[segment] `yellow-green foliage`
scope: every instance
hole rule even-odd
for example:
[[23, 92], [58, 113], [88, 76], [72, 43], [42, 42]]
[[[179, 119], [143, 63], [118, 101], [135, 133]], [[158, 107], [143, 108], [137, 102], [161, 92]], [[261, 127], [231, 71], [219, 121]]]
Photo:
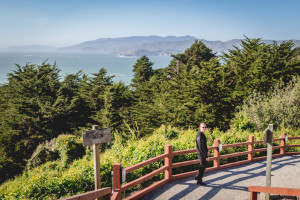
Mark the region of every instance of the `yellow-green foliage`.
[[57, 150], [60, 154], [60, 158], [65, 165], [69, 164], [71, 162], [76, 159], [80, 158], [85, 154], [85, 150], [82, 144], [82, 140], [73, 135], [59, 135], [55, 141], [56, 141], [56, 148]]
[[[248, 97], [245, 101], [243, 105], [240, 109], [240, 112], [236, 113], [236, 117], [232, 120], [235, 127], [244, 128], [244, 129], [256, 127], [256, 130], [263, 130], [269, 123], [274, 124], [275, 127], [280, 127], [299, 128], [300, 122], [300, 76], [296, 76], [286, 85], [282, 82], [278, 83], [267, 93], [259, 93], [255, 92]], [[242, 123], [243, 119], [241, 118], [246, 118], [249, 123]]]
[[[84, 157], [67, 164], [62, 160], [48, 162], [32, 170], [24, 172], [21, 176], [17, 177], [13, 180], [6, 182], [0, 186], [0, 199], [56, 199], [81, 193], [88, 191], [93, 190], [94, 186], [93, 158], [91, 154], [87, 153]], [[183, 130], [167, 126], [162, 126], [156, 130], [151, 136], [137, 140], [132, 140], [124, 141], [120, 138], [116, 137], [113, 147], [100, 154], [101, 169], [100, 170], [102, 187], [111, 187], [111, 175], [112, 167], [114, 162], [120, 162], [124, 168], [128, 167], [164, 153], [164, 146], [171, 143], [173, 151], [191, 149], [195, 149], [195, 139], [197, 130]], [[214, 139], [219, 139], [224, 144], [236, 143], [248, 141], [249, 135], [254, 135], [255, 140], [263, 140], [263, 132], [239, 131], [229, 131], [224, 133], [217, 129], [212, 130], [208, 129], [206, 133], [208, 142], [208, 146], [212, 146]], [[147, 166], [128, 174], [126, 178], [128, 182], [148, 173], [162, 166], [164, 161], [162, 160]], [[198, 159], [195, 152], [190, 154], [182, 155], [173, 157], [172, 162], [181, 162], [187, 160]], [[290, 136], [300, 136], [300, 130], [284, 129], [274, 132], [274, 138], [279, 138], [282, 132], [286, 132]], [[146, 182], [128, 191], [129, 192], [135, 189], [139, 189], [148, 185], [152, 182], [164, 178], [163, 172], [161, 174]], [[198, 169], [198, 165], [192, 165], [173, 170], [174, 174]], [[247, 146], [224, 149], [221, 154], [247, 150]], [[224, 163], [234, 161], [229, 159], [222, 162]], [[299, 141], [289, 142], [288, 145]], [[91, 152], [89, 147], [86, 152]], [[174, 134], [171, 138], [169, 133]], [[299, 151], [299, 148], [295, 150]]]
[[57, 160], [59, 157], [60, 159], [64, 165], [67, 165], [74, 160], [80, 158], [85, 154], [85, 150], [82, 144], [82, 140], [73, 135], [60, 134], [58, 137], [46, 142], [42, 143], [37, 147], [32, 156], [28, 161], [27, 164], [27, 169], [31, 169], [45, 163], [44, 162]]

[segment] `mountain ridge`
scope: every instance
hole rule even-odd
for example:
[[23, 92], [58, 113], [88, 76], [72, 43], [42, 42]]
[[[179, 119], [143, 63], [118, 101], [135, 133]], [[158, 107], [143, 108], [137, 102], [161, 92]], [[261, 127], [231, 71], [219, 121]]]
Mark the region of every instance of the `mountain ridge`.
[[[165, 36], [165, 37], [154, 35], [148, 36], [132, 36], [128, 37], [106, 38], [100, 38], [93, 40], [87, 41], [73, 45], [59, 48], [55, 48], [50, 46], [42, 45], [21, 46], [17, 47], [12, 47], [1, 50], [4, 51], [20, 51], [24, 52], [35, 51], [46, 51], [66, 53], [87, 53], [110, 54], [122, 56], [168, 56], [172, 54], [176, 54], [184, 52], [188, 48], [197, 40], [202, 42], [215, 53], [220, 56], [223, 53], [227, 53], [229, 49], [233, 49], [234, 46], [239, 47], [242, 39], [235, 39], [229, 40], [224, 42], [219, 40], [211, 41], [203, 39], [199, 39], [195, 37], [187, 35], [183, 36]], [[296, 47], [300, 47], [300, 40], [292, 40]], [[268, 44], [272, 43], [276, 40], [260, 40]], [[288, 40], [278, 40], [275, 42], [280, 43]]]

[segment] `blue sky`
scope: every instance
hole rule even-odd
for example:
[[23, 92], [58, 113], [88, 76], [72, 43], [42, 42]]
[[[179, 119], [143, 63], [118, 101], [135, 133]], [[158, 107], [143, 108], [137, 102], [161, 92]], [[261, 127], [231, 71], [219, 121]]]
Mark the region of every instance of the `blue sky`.
[[295, 0], [0, 0], [0, 48], [21, 45], [50, 45], [59, 47], [71, 45], [98, 38], [157, 35], [162, 36], [174, 35], [179, 36], [190, 35], [202, 39], [227, 41], [231, 39], [243, 39], [244, 35], [251, 38], [258, 38], [278, 40], [300, 39], [300, 0]]

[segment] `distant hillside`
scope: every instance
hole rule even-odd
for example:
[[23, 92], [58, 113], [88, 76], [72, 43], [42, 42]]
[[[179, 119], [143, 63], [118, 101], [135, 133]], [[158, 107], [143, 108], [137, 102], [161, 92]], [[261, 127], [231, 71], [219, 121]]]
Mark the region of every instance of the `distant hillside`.
[[[188, 35], [179, 37], [173, 36], [162, 37], [160, 36], [134, 36], [130, 37], [108, 38], [101, 38], [96, 40], [88, 41], [78, 44], [66, 47], [60, 48], [54, 48], [56, 47], [38, 45], [26, 46], [12, 47], [1, 50], [4, 51], [11, 51], [34, 52], [55, 52], [53, 51], [76, 53], [89, 53], [110, 54], [122, 56], [141, 56], [145, 55], [150, 56], [167, 56], [172, 54], [176, 54], [184, 52], [184, 50], [188, 48], [197, 40], [203, 41], [207, 47], [211, 48], [213, 52], [219, 55], [223, 52], [228, 52], [228, 49], [233, 49], [233, 45], [239, 47], [241, 43], [241, 39], [235, 39], [224, 42], [222, 41], [211, 41], [200, 39]], [[300, 40], [293, 40], [295, 46], [300, 47]], [[275, 42], [272, 40], [264, 40], [262, 41], [268, 44]], [[279, 40], [278, 43], [282, 43], [282, 40]]]
[[[150, 56], [166, 56], [172, 54], [182, 53], [186, 49], [190, 47], [197, 39], [202, 41], [217, 54], [222, 54], [222, 52], [228, 52], [228, 49], [232, 49], [234, 45], [235, 46], [239, 47], [241, 43], [241, 39], [235, 39], [224, 42], [220, 41], [211, 41], [199, 39], [191, 36], [184, 36], [180, 37], [170, 36], [165, 37], [155, 36], [131, 36], [133, 37], [110, 38], [102, 38], [95, 40], [82, 43], [72, 46], [62, 48], [58, 49], [63, 52], [73, 52], [90, 53], [113, 54], [123, 56], [141, 56], [145, 55]], [[296, 46], [300, 46], [300, 40], [293, 40]], [[275, 42], [272, 40], [264, 40], [262, 41], [268, 44]], [[283, 41], [277, 41], [279, 43]]]
[[169, 55], [172, 53], [180, 52], [191, 45], [197, 38], [189, 36], [176, 37], [174, 36], [161, 37], [159, 36], [131, 36], [133, 37], [110, 38], [101, 38], [96, 40], [84, 42], [73, 46], [61, 48], [58, 50], [69, 52], [83, 52], [87, 53], [89, 52], [93, 53], [114, 54], [125, 56], [153, 55]]
[[114, 54], [122, 56], [141, 56], [145, 55], [150, 56], [165, 56], [173, 54], [182, 53], [186, 49], [190, 47], [196, 40], [201, 40], [210, 48], [216, 53], [221, 54], [221, 52], [225, 52], [234, 45], [239, 47], [240, 43], [240, 39], [236, 39], [225, 42], [219, 41], [212, 41], [202, 40], [195, 37], [189, 36], [184, 36], [180, 37], [170, 36], [165, 37], [155, 36], [132, 36], [134, 37], [111, 38], [103, 38], [78, 44], [73, 46], [58, 49], [63, 52], [99, 53], [106, 54]]

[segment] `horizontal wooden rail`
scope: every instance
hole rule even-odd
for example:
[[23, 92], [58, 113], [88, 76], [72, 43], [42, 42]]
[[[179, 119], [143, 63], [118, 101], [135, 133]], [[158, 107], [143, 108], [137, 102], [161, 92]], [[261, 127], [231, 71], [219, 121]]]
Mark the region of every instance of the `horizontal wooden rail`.
[[230, 144], [222, 145], [222, 148], [224, 148], [222, 149], [235, 147], [247, 145], [252, 143], [250, 142], [241, 142], [243, 143], [238, 143]]
[[227, 158], [240, 156], [248, 154], [252, 152], [253, 151], [243, 151], [245, 152], [240, 152], [229, 154], [224, 155], [220, 155], [220, 159], [224, 159]]
[[294, 145], [287, 145], [284, 147], [289, 148], [296, 147], [300, 147], [300, 144], [296, 144]]
[[[183, 154], [194, 153], [196, 152], [196, 149], [189, 149], [187, 150], [181, 150], [172, 152], [172, 156], [183, 155]], [[213, 147], [208, 147], [208, 150], [213, 150], [218, 148], [219, 147], [215, 147], [211, 146]]]
[[188, 165], [196, 164], [200, 162], [199, 161], [198, 159], [194, 160], [187, 161], [175, 163], [172, 164], [172, 168], [176, 168]]
[[187, 149], [189, 150], [184, 150], [176, 151], [172, 152], [172, 156], [183, 155], [181, 154], [195, 153], [196, 151], [196, 149]]
[[[170, 181], [173, 181], [189, 177], [195, 176], [198, 172], [198, 170], [194, 170], [196, 171], [185, 172], [180, 174], [172, 175], [172, 180]], [[205, 172], [207, 172], [206, 170]]]
[[209, 149], [207, 150], [213, 150], [218, 149], [218, 147], [212, 146], [207, 148]]
[[152, 172], [137, 179], [126, 184], [122, 186], [121, 187], [121, 192], [122, 192], [141, 183], [148, 180], [153, 177], [159, 174], [160, 173], [164, 172], [167, 168], [167, 166], [164, 166]]
[[125, 169], [126, 173], [126, 174], [131, 172], [135, 170], [145, 166], [153, 163], [160, 160], [164, 159], [167, 155], [168, 154], [163, 154], [159, 156], [158, 156], [142, 162], [134, 165]]
[[254, 153], [260, 152], [267, 151], [267, 148], [261, 148], [259, 149], [254, 149], [253, 152]]
[[208, 156], [207, 161], [212, 161], [217, 160], [217, 157], [209, 157]]
[[290, 188], [274, 187], [256, 186], [249, 186], [248, 189], [251, 192], [250, 197], [251, 200], [257, 200], [257, 194], [258, 192], [267, 193], [283, 195], [292, 196], [296, 196], [300, 197], [300, 189]]
[[285, 139], [283, 138], [277, 138], [273, 139], [273, 141], [280, 141]]
[[264, 140], [257, 140], [259, 141], [254, 141], [254, 144], [263, 143], [264, 143]]
[[[267, 151], [267, 148], [261, 148], [259, 149], [254, 149], [253, 152], [255, 153], [260, 152]], [[282, 148], [285, 146], [273, 146], [272, 148], [273, 150]], [[289, 146], [287, 145], [286, 145], [285, 148]]]
[[[198, 159], [194, 160], [187, 161], [175, 163], [172, 164], [172, 168], [176, 168], [188, 165], [196, 164], [200, 162], [199, 161]], [[218, 158], [214, 157], [209, 157], [206, 159], [208, 162], [211, 161], [215, 160]]]
[[300, 137], [298, 136], [296, 137], [288, 137], [289, 140], [293, 140], [300, 139]]
[[97, 190], [84, 193], [77, 195], [75, 195], [70, 197], [59, 199], [62, 200], [93, 200], [101, 197], [105, 197], [105, 200], [107, 200], [111, 199], [111, 187], [108, 187], [100, 189]]
[[284, 146], [273, 146], [272, 149], [274, 150], [282, 148]]
[[296, 155], [300, 154], [300, 152], [286, 152], [285, 155]]

